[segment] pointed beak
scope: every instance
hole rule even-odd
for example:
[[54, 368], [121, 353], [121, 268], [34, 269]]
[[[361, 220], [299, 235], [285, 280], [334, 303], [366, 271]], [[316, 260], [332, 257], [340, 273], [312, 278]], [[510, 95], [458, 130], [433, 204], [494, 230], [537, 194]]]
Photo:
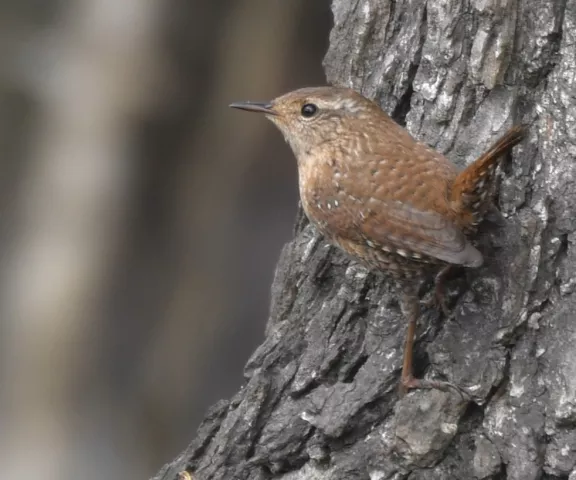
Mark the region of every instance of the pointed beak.
[[257, 102], [253, 102], [247, 101], [245, 102], [236, 102], [229, 105], [229, 107], [243, 110], [253, 112], [257, 112], [264, 113], [270, 115], [278, 115], [278, 113], [274, 111], [271, 103]]

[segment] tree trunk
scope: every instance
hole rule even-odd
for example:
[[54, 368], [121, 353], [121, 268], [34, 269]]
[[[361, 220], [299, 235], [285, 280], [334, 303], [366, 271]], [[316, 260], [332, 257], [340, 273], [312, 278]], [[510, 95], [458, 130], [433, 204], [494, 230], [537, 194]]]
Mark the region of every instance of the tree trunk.
[[400, 399], [397, 392], [405, 326], [392, 283], [362, 268], [325, 243], [301, 215], [293, 239], [282, 252], [272, 289], [272, 305], [265, 340], [246, 365], [247, 385], [233, 398], [212, 407], [190, 447], [154, 478], [172, 480], [185, 468], [195, 480], [222, 479], [518, 479], [576, 479], [576, 327], [571, 326], [576, 313], [576, 188], [576, 131], [574, 113], [576, 109], [576, 0], [551, 2], [502, 0], [467, 2], [452, 0], [333, 0], [334, 20], [325, 66], [329, 83], [353, 87], [377, 101], [413, 134], [463, 166], [479, 155], [504, 129], [515, 123], [530, 123], [529, 137], [517, 148], [504, 170], [498, 202], [506, 220], [502, 226], [484, 228], [478, 240], [487, 262], [480, 270], [462, 272], [448, 283], [453, 313], [444, 319], [434, 309], [424, 310], [419, 329], [416, 364], [417, 374], [448, 379], [474, 393], [470, 400], [455, 392], [415, 391]]

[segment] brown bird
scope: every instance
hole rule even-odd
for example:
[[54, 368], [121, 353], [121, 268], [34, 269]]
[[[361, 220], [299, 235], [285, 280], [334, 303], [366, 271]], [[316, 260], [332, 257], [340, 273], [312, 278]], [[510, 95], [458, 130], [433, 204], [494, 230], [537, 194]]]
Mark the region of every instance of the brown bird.
[[375, 103], [350, 89], [333, 87], [301, 88], [266, 103], [244, 102], [230, 104], [234, 108], [262, 113], [278, 127], [291, 147], [297, 159], [301, 203], [308, 218], [329, 241], [370, 268], [388, 273], [399, 283], [403, 293], [401, 304], [408, 321], [401, 381], [402, 392], [410, 388], [445, 388], [452, 385], [447, 382], [420, 380], [412, 376], [413, 345], [419, 310], [418, 288], [423, 280], [432, 274], [436, 274], [435, 298], [446, 313], [442, 283], [451, 266], [478, 267], [483, 264], [483, 256], [468, 239], [491, 208], [496, 186], [497, 168], [507, 152], [524, 137], [525, 126], [514, 126], [476, 161], [462, 171], [441, 154], [414, 139], [407, 131], [395, 122]]

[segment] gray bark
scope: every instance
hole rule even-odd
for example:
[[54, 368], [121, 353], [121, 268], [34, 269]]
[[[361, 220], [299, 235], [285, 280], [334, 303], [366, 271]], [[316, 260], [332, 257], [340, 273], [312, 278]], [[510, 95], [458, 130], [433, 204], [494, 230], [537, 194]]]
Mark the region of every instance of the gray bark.
[[326, 245], [302, 216], [297, 223], [294, 239], [283, 249], [272, 288], [272, 305], [265, 340], [246, 365], [246, 385], [231, 401], [222, 401], [210, 411], [190, 446], [154, 478], [172, 480], [185, 468], [197, 479], [484, 479], [576, 479], [576, 328], [572, 325], [576, 312], [576, 192], [575, 188], [576, 112], [576, 0], [552, 2], [502, 0], [498, 1], [333, 0], [334, 24], [324, 65], [330, 83], [350, 86], [375, 99], [413, 134], [462, 165], [471, 161], [511, 123], [530, 123], [529, 138], [518, 146], [503, 173], [498, 204], [506, 218], [504, 226], [485, 228], [478, 240], [487, 262], [481, 269], [464, 272], [449, 283], [453, 312], [446, 320], [432, 309], [423, 311], [417, 346], [417, 374], [444, 377], [474, 393], [471, 401], [454, 392], [415, 391], [400, 399], [397, 390], [405, 325], [399, 310], [396, 291], [389, 281], [369, 272]]

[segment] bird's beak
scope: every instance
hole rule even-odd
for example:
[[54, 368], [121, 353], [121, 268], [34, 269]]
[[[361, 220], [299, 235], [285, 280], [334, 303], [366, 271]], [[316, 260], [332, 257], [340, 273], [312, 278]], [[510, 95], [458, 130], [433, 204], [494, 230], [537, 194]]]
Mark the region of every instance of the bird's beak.
[[278, 115], [277, 111], [274, 111], [271, 103], [255, 102], [245, 101], [247, 102], [235, 102], [229, 105], [229, 107], [243, 110], [253, 112], [257, 112], [264, 113], [270, 115]]

